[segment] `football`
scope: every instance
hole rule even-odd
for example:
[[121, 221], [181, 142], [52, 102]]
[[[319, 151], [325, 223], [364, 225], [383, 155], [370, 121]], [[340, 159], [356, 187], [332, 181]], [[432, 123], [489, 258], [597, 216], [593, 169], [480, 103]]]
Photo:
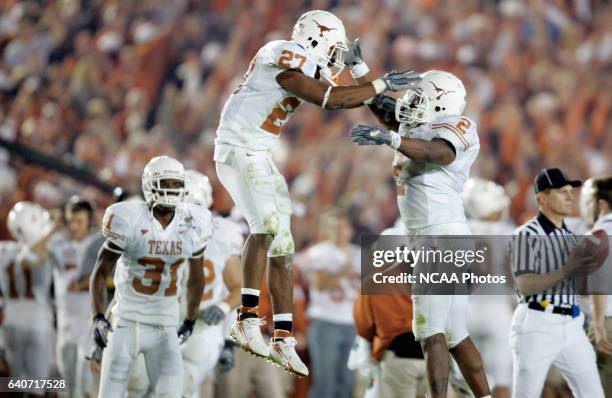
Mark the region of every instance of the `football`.
[[592, 255], [595, 261], [600, 268], [609, 256], [609, 239], [607, 234], [604, 230], [600, 229], [594, 231], [589, 235], [584, 238], [580, 245], [585, 255]]

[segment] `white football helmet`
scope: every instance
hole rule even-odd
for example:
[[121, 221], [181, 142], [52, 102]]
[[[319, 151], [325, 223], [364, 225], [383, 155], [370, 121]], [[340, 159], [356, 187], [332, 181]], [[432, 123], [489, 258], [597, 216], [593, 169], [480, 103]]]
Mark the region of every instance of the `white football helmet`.
[[510, 205], [510, 200], [503, 187], [491, 181], [479, 178], [470, 178], [465, 184], [463, 192], [464, 207], [469, 218], [481, 220], [500, 211], [507, 212]]
[[52, 229], [54, 224], [50, 217], [48, 211], [38, 204], [31, 202], [22, 201], [15, 204], [9, 213], [7, 223], [8, 228], [13, 238], [19, 242], [29, 245], [34, 243], [46, 236]]
[[396, 102], [395, 114], [398, 122], [412, 126], [424, 123], [429, 123], [442, 116], [451, 115], [461, 115], [465, 109], [466, 103], [466, 91], [464, 86], [460, 79], [448, 72], [435, 70], [431, 70], [422, 75], [422, 80], [412, 88], [407, 90], [403, 97]]
[[591, 228], [594, 224], [596, 220], [597, 205], [596, 196], [596, 188], [593, 182], [592, 177], [584, 182], [581, 188], [579, 204], [580, 210], [580, 214], [582, 219], [588, 228]]
[[331, 82], [338, 77], [344, 68], [344, 60], [348, 50], [346, 34], [342, 21], [330, 12], [319, 10], [313, 10], [304, 14], [299, 18], [294, 27], [291, 38], [295, 42], [304, 48], [310, 57], [312, 57], [317, 64], [321, 69], [321, 75]]
[[[184, 199], [186, 192], [185, 183], [186, 179], [185, 172], [183, 165], [175, 159], [168, 156], [161, 156], [151, 159], [145, 167], [142, 177], [142, 188], [145, 200], [150, 205], [155, 206], [159, 205], [164, 207], [173, 208]], [[182, 187], [178, 188], [174, 188], [162, 187], [162, 180], [177, 180], [182, 182]]]
[[205, 175], [195, 170], [186, 170], [186, 184], [188, 193], [185, 199], [187, 202], [192, 203], [209, 208], [211, 207], [213, 202], [212, 191], [212, 186], [208, 177]]

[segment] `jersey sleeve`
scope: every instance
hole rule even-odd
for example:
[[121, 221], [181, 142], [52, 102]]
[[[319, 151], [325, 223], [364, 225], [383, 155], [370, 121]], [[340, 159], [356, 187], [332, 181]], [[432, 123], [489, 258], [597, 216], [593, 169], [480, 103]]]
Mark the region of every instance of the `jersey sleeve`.
[[[128, 214], [122, 203], [118, 203], [109, 207], [105, 212], [102, 225], [102, 233], [106, 239], [106, 240], [122, 250], [126, 249], [130, 235], [130, 231], [131, 227]], [[112, 251], [116, 251], [105, 244], [104, 247]]]
[[287, 41], [278, 41], [270, 43], [267, 62], [269, 64], [285, 70], [292, 69], [299, 70], [307, 76], [314, 77], [317, 65], [307, 54], [303, 47], [293, 42]]
[[435, 138], [440, 138], [450, 142], [453, 146], [456, 153], [467, 151], [473, 144], [475, 131], [475, 123], [468, 118], [463, 116], [453, 116], [439, 119], [434, 123], [432, 123], [431, 128]]

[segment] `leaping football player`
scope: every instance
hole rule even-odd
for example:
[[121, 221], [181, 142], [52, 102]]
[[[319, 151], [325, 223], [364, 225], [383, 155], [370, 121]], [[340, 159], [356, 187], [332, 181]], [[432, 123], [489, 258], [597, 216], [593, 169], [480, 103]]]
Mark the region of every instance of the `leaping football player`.
[[[449, 72], [433, 70], [423, 74], [422, 79], [415, 87], [409, 88], [402, 98], [396, 101], [388, 96], [377, 96], [371, 107], [380, 120], [386, 124], [387, 129], [360, 125], [351, 129], [351, 138], [359, 145], [388, 145], [396, 150], [394, 171], [398, 184], [398, 205], [401, 216], [410, 236], [432, 235], [471, 235], [466, 221], [461, 193], [471, 166], [479, 153], [479, 140], [474, 122], [463, 114], [466, 102], [466, 91], [462, 82]], [[417, 340], [421, 342], [426, 362], [428, 382], [432, 398], [446, 397], [449, 373], [449, 350], [457, 362], [466, 381], [476, 397], [489, 397], [490, 393], [480, 354], [469, 337], [466, 325], [467, 296], [435, 295], [413, 295], [413, 331]]]
[[[345, 57], [348, 53], [346, 34], [342, 21], [329, 12], [314, 10], [301, 16], [294, 27], [291, 39], [271, 41], [262, 47], [253, 58], [241, 84], [230, 96], [224, 106], [217, 131], [214, 156], [218, 177], [249, 224], [250, 234], [246, 240], [241, 263], [243, 275], [239, 315], [230, 332], [243, 349], [261, 357], [269, 358], [290, 372], [300, 376], [308, 375], [308, 370], [295, 351], [296, 340], [292, 335], [293, 310], [292, 299], [292, 260], [294, 245], [290, 228], [291, 202], [286, 182], [273, 162], [270, 151], [278, 141], [281, 130], [297, 107], [305, 101], [327, 109], [356, 108], [383, 91], [402, 91], [421, 78], [413, 71], [391, 72], [376, 80], [348, 86], [335, 86], [325, 82], [333, 82], [345, 66]], [[274, 333], [269, 345], [264, 341], [260, 328], [264, 321], [259, 316], [258, 307], [261, 282], [266, 268], [273, 309]]]

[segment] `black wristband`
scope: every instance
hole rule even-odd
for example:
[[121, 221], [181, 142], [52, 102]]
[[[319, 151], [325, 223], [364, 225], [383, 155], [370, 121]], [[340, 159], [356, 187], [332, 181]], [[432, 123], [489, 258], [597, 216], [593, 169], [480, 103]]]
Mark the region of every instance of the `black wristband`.
[[231, 340], [225, 340], [224, 347], [225, 348], [231, 349], [233, 350], [235, 343]]
[[195, 320], [184, 319], [183, 324], [185, 324], [187, 326], [194, 326], [196, 322]]
[[103, 313], [99, 313], [97, 314], [93, 317], [93, 321], [100, 320], [102, 320], [107, 321], [105, 315]]

